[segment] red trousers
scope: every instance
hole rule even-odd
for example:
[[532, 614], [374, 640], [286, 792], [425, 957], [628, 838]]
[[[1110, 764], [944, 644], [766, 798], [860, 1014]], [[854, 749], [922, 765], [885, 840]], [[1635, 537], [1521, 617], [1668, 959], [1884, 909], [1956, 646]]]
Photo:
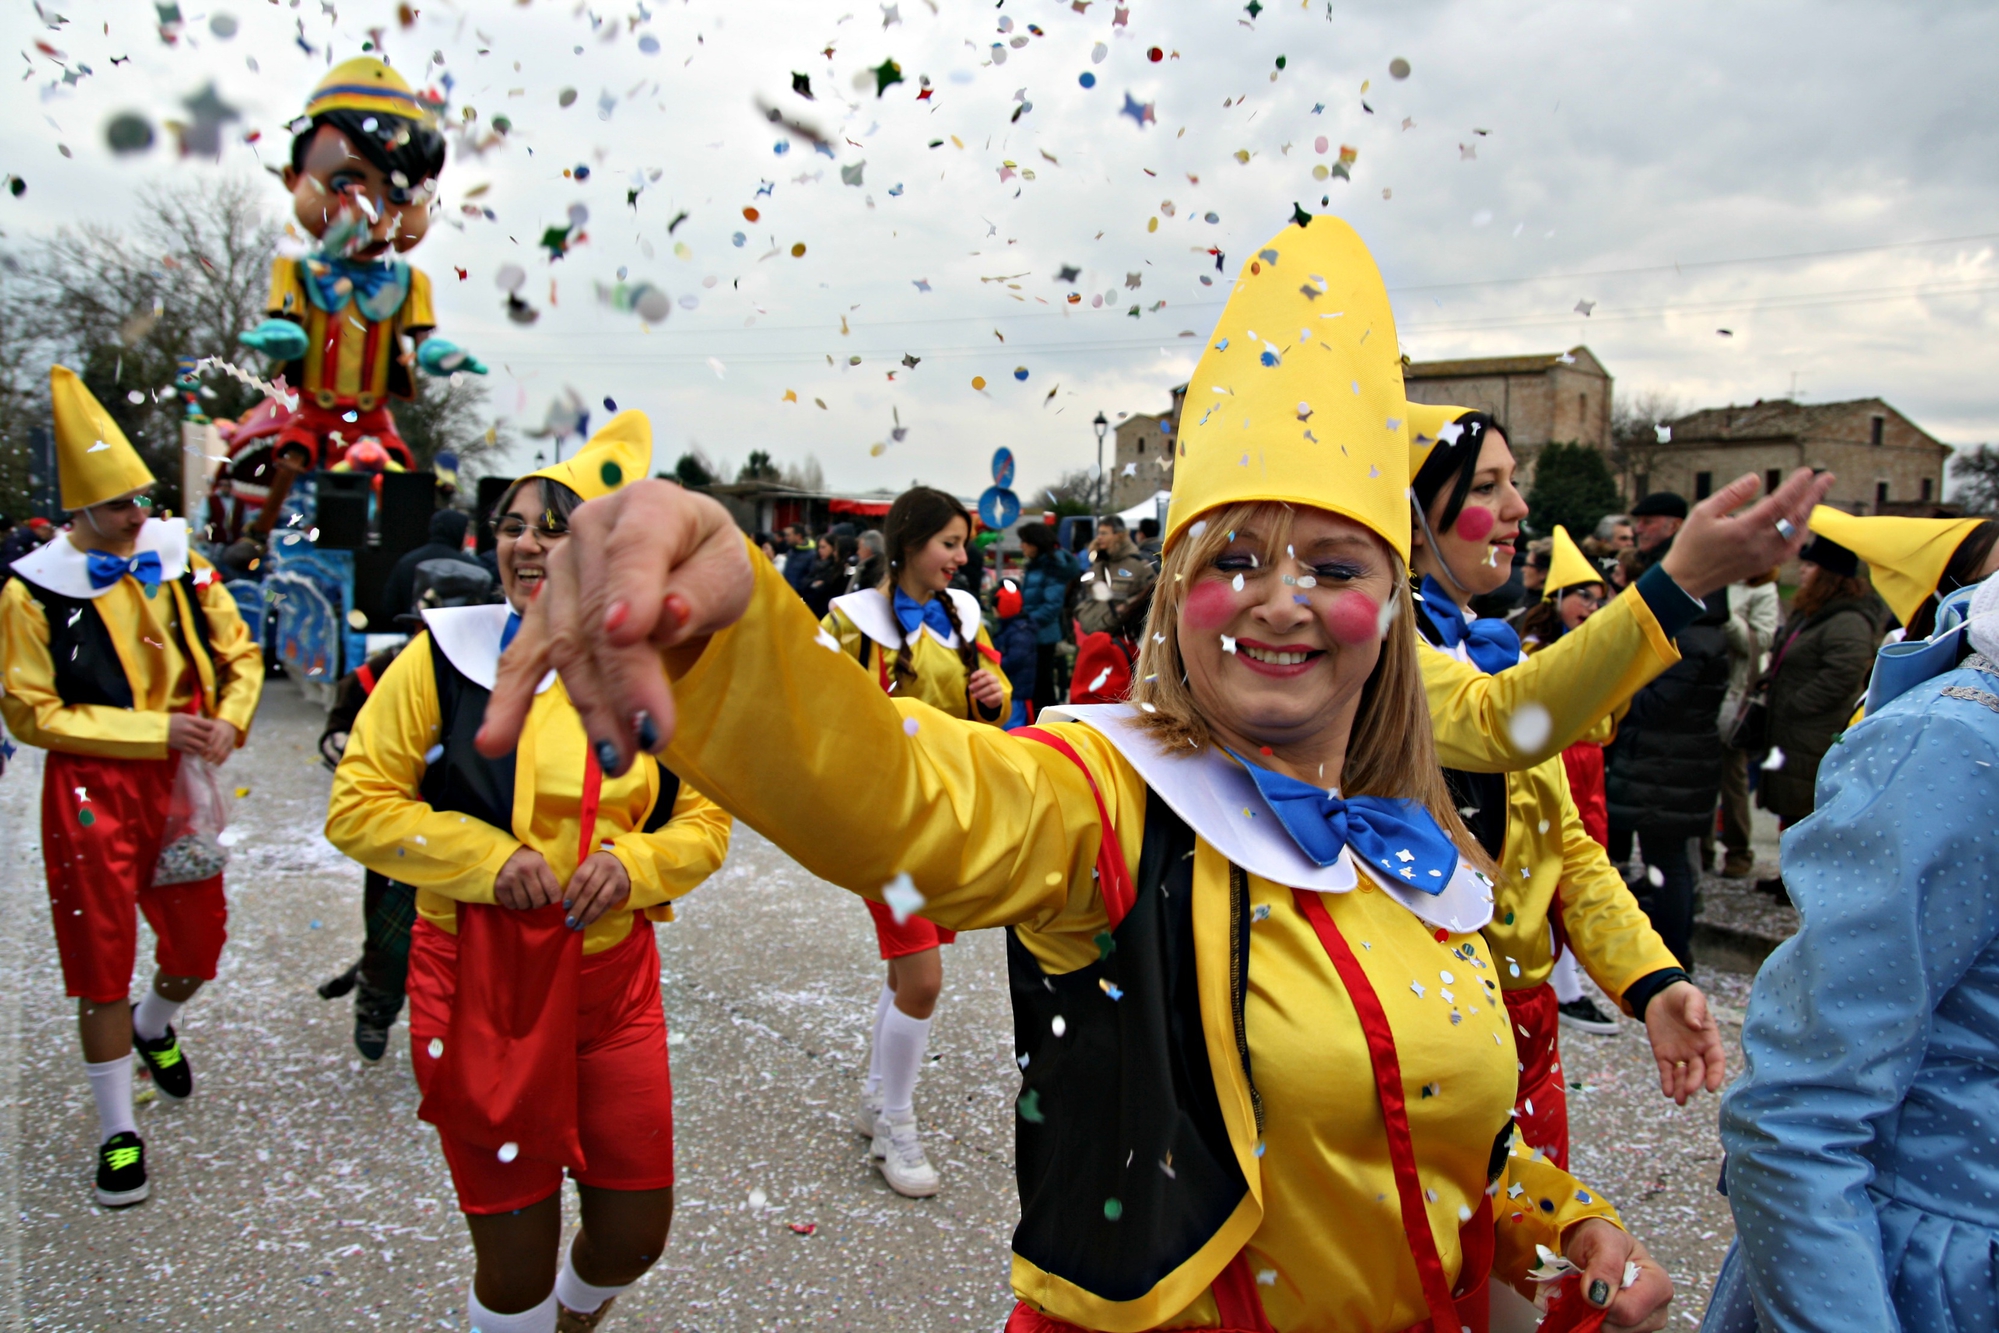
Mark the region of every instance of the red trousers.
[[921, 916], [912, 915], [899, 925], [895, 922], [892, 910], [883, 904], [866, 900], [876, 930], [881, 959], [887, 961], [955, 942], [956, 931], [938, 926]]
[[212, 980], [225, 939], [227, 914], [222, 877], [162, 887], [152, 885], [180, 755], [150, 760], [112, 759], [49, 750], [45, 759], [42, 807], [43, 848], [52, 919], [68, 994], [104, 1004], [125, 1000], [131, 989], [136, 952], [138, 912], [143, 912], [156, 935], [155, 962], [164, 975]]
[[1566, 1104], [1566, 1085], [1562, 1074], [1558, 1038], [1560, 1017], [1558, 1003], [1551, 986], [1545, 982], [1531, 988], [1503, 991], [1510, 1018], [1515, 1026], [1514, 1034], [1521, 1067], [1516, 1105], [1519, 1133], [1530, 1147], [1542, 1149], [1550, 1161], [1566, 1171], [1569, 1157], [1569, 1135]]

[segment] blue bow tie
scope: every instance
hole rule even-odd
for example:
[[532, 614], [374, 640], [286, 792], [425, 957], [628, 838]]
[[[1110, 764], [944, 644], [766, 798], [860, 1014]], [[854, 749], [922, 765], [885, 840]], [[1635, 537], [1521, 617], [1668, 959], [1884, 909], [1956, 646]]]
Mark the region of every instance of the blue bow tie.
[[504, 653], [516, 636], [522, 626], [522, 618], [518, 612], [510, 610], [500, 641], [500, 651]]
[[945, 600], [941, 597], [919, 604], [898, 587], [893, 592], [893, 607], [897, 620], [906, 636], [915, 634], [921, 626], [928, 626], [947, 640], [958, 631]]
[[1456, 871], [1458, 850], [1421, 803], [1402, 798], [1359, 796], [1343, 799], [1314, 786], [1243, 760], [1236, 754], [1292, 840], [1317, 866], [1329, 866], [1348, 845], [1369, 867], [1432, 894], [1440, 893]]
[[[308, 269], [310, 279], [314, 284], [319, 306], [331, 312], [339, 312], [350, 298], [363, 303], [372, 301], [384, 288], [401, 287], [400, 265], [383, 263], [356, 264], [342, 259], [323, 260], [324, 270]], [[349, 285], [345, 289], [340, 288], [343, 280]]]
[[1445, 647], [1455, 649], [1462, 642], [1474, 665], [1487, 674], [1496, 674], [1519, 663], [1521, 652], [1520, 639], [1512, 626], [1497, 618], [1484, 618], [1468, 622], [1465, 615], [1448, 593], [1432, 576], [1426, 575], [1421, 582], [1422, 609], [1442, 639]]
[[162, 583], [163, 567], [158, 552], [146, 551], [128, 558], [99, 550], [92, 550], [87, 553], [88, 574], [93, 590], [100, 590], [111, 587], [129, 574], [143, 585], [150, 597]]

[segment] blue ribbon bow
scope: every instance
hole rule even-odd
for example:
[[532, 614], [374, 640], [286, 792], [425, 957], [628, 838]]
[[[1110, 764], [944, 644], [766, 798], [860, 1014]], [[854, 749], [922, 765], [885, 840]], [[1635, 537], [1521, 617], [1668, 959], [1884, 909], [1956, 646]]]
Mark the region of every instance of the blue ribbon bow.
[[100, 590], [110, 587], [128, 575], [138, 580], [151, 596], [160, 587], [163, 576], [162, 562], [157, 552], [145, 551], [128, 558], [99, 550], [92, 550], [87, 553], [88, 574], [93, 590]]
[[1422, 609], [1442, 639], [1445, 647], [1455, 649], [1462, 642], [1474, 665], [1487, 674], [1496, 674], [1520, 662], [1521, 646], [1517, 631], [1502, 619], [1484, 618], [1468, 622], [1463, 611], [1433, 576], [1425, 575], [1421, 584]]
[[919, 604], [898, 587], [893, 592], [893, 607], [896, 618], [906, 636], [915, 634], [921, 626], [927, 625], [947, 640], [958, 631], [946, 602], [941, 597]]
[[1422, 804], [1405, 798], [1359, 796], [1343, 799], [1322, 789], [1249, 762], [1236, 755], [1292, 840], [1307, 857], [1321, 867], [1332, 865], [1346, 846], [1383, 876], [1398, 879], [1432, 895], [1442, 893], [1459, 864], [1457, 848]]
[[[323, 260], [324, 268], [308, 267], [307, 274], [314, 287], [317, 305], [330, 312], [339, 312], [351, 298], [366, 306], [385, 288], [401, 288], [404, 279], [401, 264], [381, 263], [356, 264], [342, 259]], [[340, 285], [344, 280], [349, 285], [344, 291]]]

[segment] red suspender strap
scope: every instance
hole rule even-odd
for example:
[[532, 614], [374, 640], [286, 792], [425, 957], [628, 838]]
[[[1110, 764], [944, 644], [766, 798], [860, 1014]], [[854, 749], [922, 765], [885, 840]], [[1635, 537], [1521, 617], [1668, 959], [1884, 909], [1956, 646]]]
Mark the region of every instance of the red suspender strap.
[[371, 695], [376, 683], [376, 676], [365, 662], [356, 668], [355, 676], [365, 695]]
[[1294, 889], [1294, 901], [1312, 926], [1340, 978], [1355, 1009], [1368, 1046], [1384, 1122], [1404, 1230], [1436, 1333], [1456, 1333], [1462, 1326], [1427, 1217], [1423, 1191], [1418, 1180], [1399, 1062], [1390, 1025], [1370, 981], [1316, 893]]
[[875, 657], [877, 662], [879, 683], [886, 694], [892, 692], [893, 686], [890, 676], [890, 668], [888, 656], [881, 646], [870, 640], [864, 640]]
[[[357, 393], [380, 394], [386, 389], [387, 357], [382, 355], [382, 340], [385, 329], [382, 323], [371, 319], [367, 321], [361, 368], [357, 383]], [[382, 381], [379, 387], [376, 382], [378, 378]]]
[[1047, 745], [1064, 755], [1082, 771], [1090, 787], [1100, 817], [1101, 837], [1097, 868], [1100, 892], [1107, 912], [1109, 929], [1114, 931], [1135, 904], [1135, 891], [1122, 850], [1094, 776], [1076, 751], [1064, 740], [1052, 733], [1036, 727], [1018, 728], [1010, 734]]
[[581, 796], [579, 815], [580, 832], [577, 865], [579, 869], [595, 849], [595, 832], [603, 774], [594, 752], [586, 744], [584, 781]]
[[1002, 655], [998, 650], [991, 646], [982, 642], [975, 642], [974, 646], [978, 653], [992, 663], [999, 664], [1002, 660]]
[[1276, 1333], [1264, 1310], [1245, 1251], [1239, 1251], [1209, 1288], [1216, 1301], [1220, 1329], [1245, 1333]]

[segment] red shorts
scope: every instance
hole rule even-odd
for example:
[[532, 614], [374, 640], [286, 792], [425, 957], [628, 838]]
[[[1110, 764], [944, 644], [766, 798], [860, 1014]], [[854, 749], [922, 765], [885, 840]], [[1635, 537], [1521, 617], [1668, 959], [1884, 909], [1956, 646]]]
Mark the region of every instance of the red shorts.
[[43, 847], [54, 929], [68, 995], [106, 1004], [127, 999], [131, 989], [137, 944], [137, 907], [156, 934], [155, 962], [166, 976], [213, 979], [226, 935], [227, 912], [221, 877], [157, 888], [152, 883], [180, 755], [150, 760], [114, 759], [49, 750], [45, 759], [42, 805]]
[[[666, 1029], [661, 1002], [659, 957], [650, 923], [640, 915], [627, 939], [607, 950], [583, 957], [577, 1022], [578, 1134], [588, 1167], [574, 1178], [591, 1187], [631, 1191], [667, 1188], [674, 1183], [671, 1092]], [[509, 1163], [440, 1127], [439, 1135], [463, 1213], [478, 1215], [511, 1212], [542, 1201], [559, 1190], [564, 1170], [556, 1164], [520, 1156]], [[407, 985], [413, 1062], [420, 1091], [425, 1091], [439, 1060], [429, 1053], [431, 1040], [448, 1040], [457, 973], [457, 937], [419, 917], [412, 929]]]
[[1545, 982], [1535, 987], [1503, 992], [1514, 1033], [1521, 1068], [1516, 1105], [1518, 1127], [1523, 1141], [1531, 1148], [1541, 1148], [1556, 1166], [1566, 1171], [1569, 1157], [1569, 1131], [1566, 1107], [1566, 1084], [1562, 1074], [1558, 1038], [1560, 1027], [1559, 1006], [1551, 986]]
[[[326, 408], [302, 399], [295, 415], [272, 443], [273, 453], [288, 443], [299, 443], [311, 450], [315, 466], [329, 468], [343, 460], [347, 449], [364, 437], [376, 438], [395, 461], [407, 468], [415, 464], [387, 405], [381, 404], [365, 411], [338, 407]], [[355, 411], [356, 420], [346, 420], [346, 412]], [[335, 443], [332, 437], [337, 434], [342, 443]]]
[[881, 959], [888, 960], [906, 956], [955, 942], [955, 930], [940, 927], [920, 916], [912, 915], [898, 926], [890, 908], [874, 901], [864, 900], [873, 918]]

